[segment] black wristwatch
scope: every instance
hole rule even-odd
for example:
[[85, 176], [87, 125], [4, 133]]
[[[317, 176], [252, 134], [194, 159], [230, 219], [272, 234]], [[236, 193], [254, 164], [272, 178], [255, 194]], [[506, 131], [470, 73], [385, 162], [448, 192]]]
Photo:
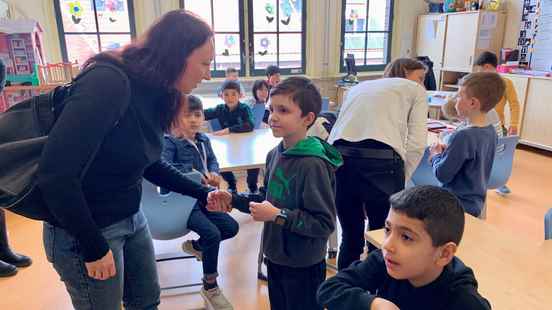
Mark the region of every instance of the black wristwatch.
[[274, 223], [280, 226], [285, 226], [287, 222], [288, 218], [287, 210], [285, 209], [281, 209], [279, 214], [276, 217], [274, 221]]

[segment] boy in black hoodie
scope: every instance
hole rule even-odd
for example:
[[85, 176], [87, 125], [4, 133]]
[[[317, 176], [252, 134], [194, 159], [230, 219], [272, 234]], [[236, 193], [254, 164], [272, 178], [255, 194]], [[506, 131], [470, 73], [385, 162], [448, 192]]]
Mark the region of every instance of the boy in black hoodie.
[[350, 267], [341, 271], [334, 277], [324, 282], [318, 290], [318, 302], [329, 310], [338, 309], [399, 309], [403, 310], [414, 309], [482, 310], [491, 308], [489, 302], [477, 292], [477, 282], [471, 269], [455, 256], [456, 251], [464, 230], [464, 213], [456, 197], [445, 189], [432, 186], [417, 186], [399, 192], [390, 197], [391, 208], [385, 223], [385, 237], [381, 249], [370, 253], [366, 260], [354, 262]]
[[263, 249], [267, 265], [268, 286], [271, 309], [294, 310], [307, 310], [323, 309], [317, 304], [316, 297], [317, 288], [325, 279], [326, 267], [325, 263], [326, 247], [330, 234], [334, 231], [336, 220], [335, 197], [335, 169], [343, 163], [339, 152], [321, 139], [314, 137], [306, 137], [307, 129], [312, 125], [321, 109], [322, 100], [319, 92], [309, 79], [299, 77], [291, 77], [280, 83], [271, 90], [269, 105], [271, 111], [269, 122], [274, 136], [283, 138], [282, 142], [268, 154], [267, 158], [264, 185], [260, 195], [233, 194], [232, 206], [243, 212], [250, 213], [254, 220], [265, 222], [263, 232]]

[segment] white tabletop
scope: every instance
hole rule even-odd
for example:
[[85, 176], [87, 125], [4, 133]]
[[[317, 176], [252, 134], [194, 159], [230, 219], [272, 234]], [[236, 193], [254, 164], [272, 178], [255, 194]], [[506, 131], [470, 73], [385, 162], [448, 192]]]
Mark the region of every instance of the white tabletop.
[[217, 158], [221, 172], [228, 171], [256, 168], [264, 168], [268, 152], [278, 145], [282, 139], [273, 136], [271, 129], [257, 129], [253, 131], [245, 133], [232, 133], [228, 135], [220, 136], [216, 136], [208, 134], [215, 154]]

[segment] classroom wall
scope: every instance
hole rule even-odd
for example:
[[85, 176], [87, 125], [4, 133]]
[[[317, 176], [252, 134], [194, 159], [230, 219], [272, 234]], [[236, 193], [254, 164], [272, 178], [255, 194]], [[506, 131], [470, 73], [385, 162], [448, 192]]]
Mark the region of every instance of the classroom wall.
[[[339, 71], [339, 54], [341, 13], [341, 1], [331, 0], [307, 0], [307, 23], [306, 56], [307, 60], [306, 69], [307, 75], [315, 79], [327, 81], [327, 85], [331, 85], [342, 75]], [[8, 0], [12, 16], [34, 18], [41, 24], [45, 31], [44, 44], [48, 62], [61, 62], [61, 54], [54, 10], [52, 0]], [[395, 0], [392, 46], [391, 58], [411, 56], [414, 47], [415, 39], [416, 17], [426, 11], [427, 5], [424, 0]], [[178, 7], [179, 0], [134, 0], [137, 33], [142, 33], [157, 17], [170, 10]], [[504, 41], [504, 47], [515, 47], [519, 30], [519, 22], [523, 0], [507, 0], [508, 20]], [[370, 78], [375, 73], [361, 73], [362, 78]]]

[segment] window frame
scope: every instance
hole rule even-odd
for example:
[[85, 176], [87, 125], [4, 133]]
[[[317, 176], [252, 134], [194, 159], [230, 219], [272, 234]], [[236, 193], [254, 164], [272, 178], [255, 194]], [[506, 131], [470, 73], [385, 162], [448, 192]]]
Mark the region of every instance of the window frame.
[[[387, 62], [383, 64], [371, 65], [360, 65], [356, 64], [357, 60], [355, 57], [356, 72], [361, 72], [380, 71], [385, 69], [391, 58], [391, 55], [393, 32], [394, 12], [395, 2], [394, 0], [390, 0], [389, 17], [389, 26], [387, 31], [368, 31], [368, 23], [367, 21], [365, 31], [352, 31], [347, 33], [365, 33], [365, 40], [364, 55], [367, 51], [368, 37], [368, 33], [388, 33], [387, 52]], [[346, 10], [346, 4], [347, 0], [342, 0], [341, 17], [341, 31], [340, 56], [339, 73], [347, 73], [345, 62], [345, 33], [346, 35], [345, 26], [346, 20], [345, 16]], [[370, 0], [366, 0], [367, 12], [367, 16], [369, 13], [369, 8]]]
[[60, 43], [60, 47], [63, 61], [65, 62], [69, 62], [66, 41], [66, 35], [96, 35], [98, 42], [98, 51], [101, 52], [101, 42], [100, 35], [130, 35], [132, 40], [136, 38], [136, 28], [134, 6], [134, 0], [125, 0], [127, 4], [129, 18], [129, 22], [130, 32], [100, 32], [99, 28], [98, 15], [96, 7], [96, 0], [91, 0], [93, 5], [94, 12], [94, 16], [96, 28], [96, 32], [65, 32], [63, 24], [63, 18], [61, 14], [60, 0], [54, 0], [54, 8]]
[[[245, 71], [246, 67], [245, 61], [246, 62], [245, 48], [246, 44], [245, 41], [246, 39], [244, 35], [243, 35], [245, 31], [244, 26], [244, 14], [239, 14], [239, 32], [238, 34], [240, 38], [240, 61], [239, 72], [239, 76], [247, 76]], [[226, 31], [220, 32], [215, 32], [214, 25], [214, 15], [213, 0], [209, 0], [211, 5], [211, 20], [207, 21], [212, 28], [215, 34], [235, 34], [235, 32], [230, 32]], [[225, 77], [225, 70], [216, 70], [216, 55], [213, 61], [213, 68], [211, 71], [211, 76], [216, 78], [217, 77]], [[238, 9], [240, 13], [244, 13], [244, 0], [238, 0], [239, 4], [239, 8]], [[185, 0], [179, 0], [179, 8], [185, 10]]]
[[[266, 76], [266, 69], [255, 69], [254, 54], [255, 52], [253, 39], [255, 34], [275, 34], [277, 38], [277, 45], [276, 49], [277, 53], [277, 64], [279, 67], [279, 57], [280, 59], [279, 48], [280, 34], [293, 33], [300, 33], [298, 32], [279, 32], [279, 23], [278, 21], [276, 31], [268, 31], [254, 32], [253, 17], [253, 0], [248, 0], [248, 28], [249, 50], [249, 68], [251, 76]], [[306, 16], [307, 14], [307, 0], [302, 0], [302, 18], [301, 45], [301, 67], [293, 68], [280, 68], [281, 75], [289, 75], [306, 74], [306, 44], [307, 22]], [[276, 18], [279, 22], [280, 3], [281, 0], [276, 0], [277, 2]], [[301, 70], [297, 71], [292, 72], [292, 70]]]

